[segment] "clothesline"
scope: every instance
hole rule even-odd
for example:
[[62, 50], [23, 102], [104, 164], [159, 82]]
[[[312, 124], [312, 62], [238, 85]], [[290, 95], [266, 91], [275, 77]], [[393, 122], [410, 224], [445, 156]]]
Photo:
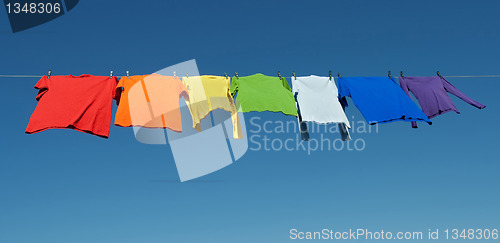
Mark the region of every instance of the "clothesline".
[[[500, 75], [467, 75], [449, 76], [445, 76], [443, 75], [444, 78], [500, 78]], [[44, 76], [38, 75], [0, 75], [0, 78], [40, 78]], [[121, 76], [115, 76], [118, 78], [124, 77], [125, 75]], [[392, 76], [395, 78], [400, 78], [400, 76]], [[338, 77], [337, 77], [333, 77], [331, 78], [338, 79]], [[287, 78], [293, 78], [291, 77], [284, 77]], [[102, 75], [105, 76], [109, 76], [107, 75]]]

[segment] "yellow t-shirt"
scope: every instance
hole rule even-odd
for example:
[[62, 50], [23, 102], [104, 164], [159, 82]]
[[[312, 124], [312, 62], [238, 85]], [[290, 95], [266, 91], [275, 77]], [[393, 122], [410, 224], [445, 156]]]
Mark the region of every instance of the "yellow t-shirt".
[[189, 91], [189, 101], [186, 102], [192, 116], [193, 126], [196, 130], [201, 131], [200, 123], [210, 112], [216, 109], [222, 109], [231, 113], [231, 117], [233, 126], [233, 136], [235, 139], [239, 139], [243, 137], [237, 110], [235, 106], [234, 101], [229, 92], [230, 80], [231, 79], [219, 76], [203, 75], [204, 76], [183, 77], [183, 82]]

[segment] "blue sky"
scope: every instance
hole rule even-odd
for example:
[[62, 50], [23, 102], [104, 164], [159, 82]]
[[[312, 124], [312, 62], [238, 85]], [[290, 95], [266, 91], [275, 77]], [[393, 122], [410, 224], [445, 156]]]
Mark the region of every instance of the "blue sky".
[[[326, 227], [341, 230], [352, 228], [392, 231], [426, 231], [430, 228], [500, 228], [498, 160], [499, 78], [448, 79], [460, 90], [488, 107], [481, 111], [452, 96], [461, 114], [449, 113], [433, 119], [433, 125], [420, 124], [420, 129], [411, 129], [410, 124], [401, 122], [380, 125], [378, 133], [351, 135], [367, 142], [364, 151], [314, 151], [309, 155], [303, 151], [248, 151], [243, 158], [226, 168], [194, 181], [180, 183], [169, 147], [136, 143], [131, 129], [112, 126], [109, 140], [69, 130], [52, 130], [33, 135], [23, 134], [36, 103], [35, 78], [18, 79], [0, 78], [5, 91], [0, 100], [3, 105], [0, 175], [0, 242], [100, 243], [171, 242], [287, 242], [290, 228], [315, 232]], [[439, 69], [443, 75], [476, 75], [499, 74], [500, 39], [498, 1], [247, 1], [82, 1], [72, 11], [52, 22], [12, 35], [5, 11], [0, 11], [0, 36], [3, 47], [1, 74], [21, 74], [42, 75], [52, 68], [53, 75], [82, 74], [107, 75], [111, 69], [117, 74], [146, 74], [189, 59], [196, 59], [201, 74], [223, 75], [238, 72], [242, 76], [257, 73], [275, 75], [278, 70], [284, 75], [328, 75], [328, 70], [347, 76], [385, 76], [390, 69], [395, 75], [402, 69], [407, 76], [432, 76]], [[296, 121], [293, 117], [264, 113], [246, 113], [247, 128], [252, 117], [275, 121]], [[357, 109], [350, 105], [345, 112], [352, 122], [364, 121]], [[269, 135], [279, 139], [294, 138], [296, 133]]]

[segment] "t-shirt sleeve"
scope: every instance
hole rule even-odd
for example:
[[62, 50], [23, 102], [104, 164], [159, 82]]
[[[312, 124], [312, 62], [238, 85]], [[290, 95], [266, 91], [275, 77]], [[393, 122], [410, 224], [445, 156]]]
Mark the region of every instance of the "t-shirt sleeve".
[[299, 92], [299, 82], [293, 77], [291, 77], [292, 87], [292, 93], [296, 94], [294, 93]]
[[351, 96], [350, 91], [344, 80], [341, 78], [339, 78], [338, 81], [339, 99], [343, 107], [347, 107], [348, 105], [346, 97], [349, 96], [349, 97]]
[[[182, 83], [188, 92], [191, 91], [190, 83], [190, 79], [187, 77], [183, 77], [182, 79]], [[181, 90], [178, 92], [182, 92]]]
[[[399, 78], [399, 82], [401, 87], [406, 94], [407, 94], [410, 99], [412, 99], [412, 98], [409, 92], [409, 86], [408, 88], [407, 83], [405, 79], [403, 78]], [[417, 122], [413, 121], [412, 120], [411, 125], [414, 128], [418, 128]]]
[[231, 80], [228, 76], [226, 79], [225, 77], [226, 82], [225, 86], [227, 90], [227, 93], [230, 94], [231, 94], [230, 88]]
[[113, 89], [111, 96], [112, 94], [113, 99], [116, 95], [116, 89], [118, 88], [117, 86], [119, 82], [118, 78], [117, 77], [113, 77], [113, 82], [111, 84], [113, 88], [112, 91]]
[[182, 97], [184, 97], [187, 101], [189, 98], [189, 92], [186, 87], [183, 83], [184, 82], [179, 81], [178, 84], [178, 90], [179, 98]]
[[233, 98], [235, 94], [238, 90], [238, 78], [234, 77], [231, 80], [230, 89], [230, 93], [232, 97], [233, 95]]
[[37, 83], [34, 87], [36, 89], [38, 89], [38, 93], [36, 97], [36, 100], [39, 101], [42, 96], [48, 91], [49, 87], [49, 82], [47, 76], [43, 76]]
[[284, 87], [291, 92], [292, 92], [292, 91], [286, 79], [286, 78], [283, 77], [281, 78], [283, 87]]
[[119, 102], [121, 98], [121, 95], [124, 89], [124, 85], [126, 77], [122, 77], [118, 82], [114, 91], [113, 98], [114, 99], [116, 100], [116, 104], [119, 105]]
[[471, 105], [477, 108], [482, 109], [486, 106], [472, 99], [463, 93], [446, 80], [443, 78], [441, 78], [443, 85], [446, 91], [454, 95]]

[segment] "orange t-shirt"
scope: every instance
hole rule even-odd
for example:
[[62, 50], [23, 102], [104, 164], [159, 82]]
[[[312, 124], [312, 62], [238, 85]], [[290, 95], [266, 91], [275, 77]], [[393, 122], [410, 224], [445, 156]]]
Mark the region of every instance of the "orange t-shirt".
[[137, 126], [152, 128], [168, 128], [177, 132], [182, 132], [182, 126], [181, 115], [179, 107], [179, 99], [182, 95], [186, 100], [188, 97], [188, 92], [186, 88], [178, 77], [165, 76], [156, 74], [150, 75], [142, 75], [126, 77], [122, 77], [118, 83], [115, 98], [118, 102], [118, 107], [115, 118], [115, 125], [124, 127]]

